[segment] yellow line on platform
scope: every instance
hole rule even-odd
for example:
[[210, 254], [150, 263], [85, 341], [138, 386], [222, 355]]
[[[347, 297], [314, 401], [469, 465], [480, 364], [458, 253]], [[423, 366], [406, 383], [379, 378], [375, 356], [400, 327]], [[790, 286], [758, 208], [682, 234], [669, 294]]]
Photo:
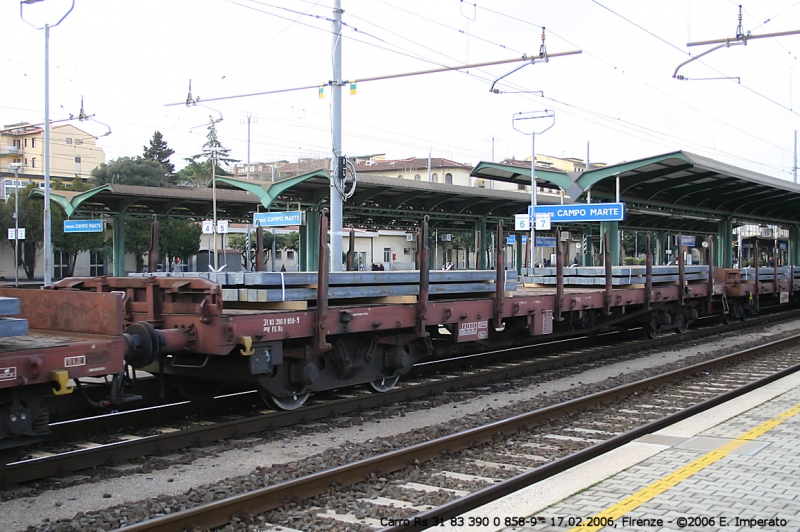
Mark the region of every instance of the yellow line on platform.
[[[592, 522], [606, 522], [610, 519], [616, 521], [624, 515], [630, 512], [683, 481], [713, 464], [750, 441], [755, 439], [783, 423], [788, 419], [800, 413], [800, 403], [790, 409], [748, 431], [668, 475], [667, 475], [636, 492], [612, 506], [593, 516]], [[592, 532], [605, 528], [601, 526], [579, 526], [573, 528], [568, 532]]]

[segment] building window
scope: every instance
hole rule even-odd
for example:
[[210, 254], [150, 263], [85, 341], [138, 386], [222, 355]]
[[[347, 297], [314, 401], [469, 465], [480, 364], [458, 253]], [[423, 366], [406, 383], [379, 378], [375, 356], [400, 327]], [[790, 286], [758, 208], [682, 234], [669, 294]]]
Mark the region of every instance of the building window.
[[415, 174], [414, 176], [414, 180], [419, 181], [421, 180], [421, 178], [420, 174]]
[[433, 173], [431, 177], [431, 181], [435, 183], [438, 183], [438, 175], [437, 173]]
[[36, 158], [32, 158], [32, 162], [31, 166], [32, 168], [36, 168]]
[[24, 139], [24, 145], [27, 149], [28, 145], [28, 139], [26, 139], [28, 138]]
[[68, 145], [72, 145], [73, 143], [73, 139], [68, 137], [66, 139], [66, 144]]
[[14, 146], [19, 149], [21, 148], [21, 140], [19, 139], [14, 139], [13, 142], [13, 146]]
[[384, 248], [383, 255], [383, 262], [387, 263], [391, 261], [391, 248]]
[[293, 260], [294, 258], [294, 251], [292, 250], [287, 250], [287, 260]]
[[447, 173], [445, 176], [445, 183], [448, 184], [452, 184], [453, 182], [453, 177], [451, 173]]
[[24, 163], [27, 167], [28, 163], [28, 159], [26, 157], [24, 160]]
[[105, 274], [103, 256], [101, 251], [96, 250], [94, 251], [90, 251], [90, 276], [101, 276]]
[[76, 164], [80, 164], [81, 162], [81, 157], [75, 157], [75, 162]]
[[75, 139], [75, 145], [82, 145], [83, 141], [82, 139]]
[[276, 250], [275, 255], [276, 260], [281, 258], [281, 250]]
[[31, 147], [34, 148], [36, 147], [36, 138], [31, 138]]
[[56, 250], [52, 253], [54, 254], [54, 259], [53, 263], [54, 267], [54, 278], [63, 278], [68, 276], [68, 262], [69, 254], [60, 250]]
[[526, 185], [522, 184], [518, 184], [518, 190], [523, 191], [527, 190], [528, 187]]

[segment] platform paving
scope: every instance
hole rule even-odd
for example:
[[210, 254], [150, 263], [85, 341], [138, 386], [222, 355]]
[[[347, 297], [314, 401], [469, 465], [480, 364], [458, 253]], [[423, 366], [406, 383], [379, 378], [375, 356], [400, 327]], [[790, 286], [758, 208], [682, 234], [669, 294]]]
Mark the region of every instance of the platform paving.
[[[715, 408], [640, 439], [545, 481], [464, 515], [464, 526], [441, 527], [453, 530], [554, 531], [586, 532], [599, 530], [654, 531], [746, 531], [751, 530], [800, 531], [800, 375], [795, 374]], [[474, 517], [488, 517], [490, 526], [468, 526]], [[613, 518], [613, 526], [600, 526], [609, 520]], [[592, 526], [581, 526], [593, 518]]]

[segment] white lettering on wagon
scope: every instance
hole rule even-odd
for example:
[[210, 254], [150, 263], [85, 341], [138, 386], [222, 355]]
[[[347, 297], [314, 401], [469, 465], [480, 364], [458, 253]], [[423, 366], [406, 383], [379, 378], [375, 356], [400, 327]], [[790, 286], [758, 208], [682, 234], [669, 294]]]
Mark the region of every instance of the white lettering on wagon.
[[68, 368], [71, 367], [75, 367], [82, 366], [86, 364], [86, 360], [85, 356], [75, 356], [71, 357], [64, 357], [64, 367]]
[[462, 323], [459, 329], [459, 337], [476, 336], [480, 339], [484, 339], [488, 337], [488, 321], [482, 321], [478, 322], [466, 322]]
[[295, 317], [279, 318], [263, 318], [263, 333], [276, 333], [283, 332], [283, 327], [286, 325], [300, 325], [300, 316]]
[[0, 381], [14, 380], [17, 376], [17, 367], [0, 367]]

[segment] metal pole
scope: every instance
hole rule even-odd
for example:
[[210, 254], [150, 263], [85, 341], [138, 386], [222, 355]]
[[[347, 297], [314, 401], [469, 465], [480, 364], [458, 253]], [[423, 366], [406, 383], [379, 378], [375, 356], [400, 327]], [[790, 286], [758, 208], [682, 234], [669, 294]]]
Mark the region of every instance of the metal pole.
[[44, 29], [45, 37], [45, 90], [44, 151], [45, 177], [44, 222], [44, 285], [49, 287], [52, 283], [51, 217], [50, 202], [50, 131], [49, 108], [49, 28], [58, 26], [74, 9], [75, 1], [72, 0], [69, 10], [53, 25], [45, 24], [42, 28], [38, 28], [23, 18], [23, 6], [36, 1], [20, 1], [20, 18], [36, 29]]
[[535, 208], [537, 205], [537, 188], [535, 172], [535, 141], [536, 133], [531, 134], [532, 139], [531, 164], [531, 204], [532, 208], [531, 210], [532, 218], [530, 222], [531, 234], [530, 232], [531, 246], [531, 256], [530, 263], [532, 268], [535, 260]]
[[216, 162], [216, 148], [211, 148], [215, 151], [212, 152], [212, 189], [213, 229], [213, 252], [214, 272], [218, 271], [217, 235], [217, 209], [216, 186], [215, 174]]
[[342, 121], [341, 81], [342, 58], [341, 40], [342, 18], [341, 0], [334, 0], [333, 17], [333, 48], [332, 52], [333, 60], [333, 75], [331, 83], [332, 103], [331, 113], [332, 147], [330, 194], [331, 213], [330, 220], [330, 227], [331, 271], [341, 271], [342, 243], [341, 239], [343, 211], [343, 200], [338, 188], [334, 185], [334, 180], [339, 178], [339, 158], [342, 152], [341, 147]]
[[19, 214], [18, 216], [19, 208], [18, 202], [19, 194], [19, 167], [15, 165], [12, 169], [15, 176], [15, 208], [14, 212], [15, 228], [15, 243], [14, 250], [15, 254], [14, 258], [15, 274], [15, 288], [19, 287], [18, 267], [19, 245]]
[[251, 165], [250, 140], [251, 136], [250, 135], [251, 116], [248, 112], [247, 121], [247, 162], [246, 179], [249, 180], [250, 178], [250, 163]]
[[44, 286], [50, 286], [52, 282], [51, 272], [52, 268], [51, 227], [50, 190], [50, 129], [49, 106], [49, 33], [50, 25], [44, 24], [45, 42], [45, 112], [44, 125], [45, 129], [44, 134], [45, 165], [44, 220]]
[[797, 177], [797, 130], [795, 130], [794, 133], [794, 159], [793, 172], [794, 182], [796, 183], [798, 182]]
[[[276, 228], [272, 227], [271, 232], [272, 236], [271, 257], [272, 258], [271, 263], [271, 269], [274, 273], [275, 269], [276, 249], [275, 229]], [[275, 180], [275, 168], [274, 163], [271, 168], [271, 181], [274, 182]]]

